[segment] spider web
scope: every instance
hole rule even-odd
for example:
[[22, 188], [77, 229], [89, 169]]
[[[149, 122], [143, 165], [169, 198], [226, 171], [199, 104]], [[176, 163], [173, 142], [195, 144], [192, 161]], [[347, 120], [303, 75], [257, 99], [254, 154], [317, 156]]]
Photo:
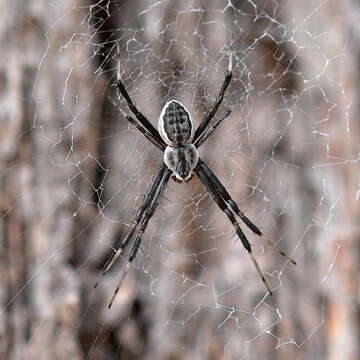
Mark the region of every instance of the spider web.
[[[343, 45], [321, 19], [330, 16], [329, 2], [308, 2], [307, 9], [296, 2], [282, 1], [113, 1], [78, 2], [70, 9], [53, 2], [56, 19], [47, 33], [48, 46], [40, 63], [34, 89], [39, 111], [48, 105], [38, 90], [47, 74], [44, 70], [55, 54], [63, 62], [57, 75], [60, 79], [56, 100], [66, 121], [47, 125], [36, 113], [33, 124], [51, 144], [47, 158], [63, 178], [64, 187], [55, 206], [47, 211], [50, 218], [65, 198], [72, 200], [67, 221], [74, 227], [65, 243], [57, 244], [25, 285], [29, 287], [33, 278], [44, 276], [58, 254], [71, 263], [54, 296], [48, 299], [50, 307], [75, 292], [83, 304], [78, 310], [78, 319], [69, 332], [73, 342], [91, 330], [83, 347], [88, 358], [124, 353], [124, 348], [134, 355], [146, 351], [149, 358], [160, 358], [177, 353], [193, 358], [208, 358], [208, 352], [227, 355], [232, 359], [256, 359], [265, 353], [267, 358], [284, 346], [289, 354], [294, 354], [307, 343], [314, 347], [322, 342], [327, 288], [336, 269], [336, 260], [341, 247], [330, 235], [344, 194], [334, 191], [335, 165], [356, 160], [338, 157], [332, 147], [336, 136], [350, 139], [349, 107], [339, 70], [344, 53]], [[229, 53], [233, 53], [233, 78], [218, 115], [227, 108], [233, 113], [200, 149], [200, 155], [211, 167], [239, 205], [275, 245], [275, 251], [243, 227], [259, 262], [274, 291], [273, 297], [267, 294], [246, 252], [234, 235], [234, 228], [195, 178], [188, 183], [179, 185], [171, 181], [160, 204], [145, 233], [140, 251], [110, 311], [105, 308], [117, 283], [123, 260], [93, 289], [102, 266], [131, 224], [151, 178], [163, 155], [125, 120], [124, 114], [131, 114], [114, 86], [119, 63], [121, 76], [134, 102], [156, 127], [162, 106], [173, 97], [185, 104], [198, 124], [215, 99], [221, 86], [228, 63]], [[296, 268], [278, 254], [276, 248], [281, 248], [295, 258], [298, 264]], [[74, 26], [61, 37], [54, 36], [70, 19]], [[147, 351], [136, 342], [145, 339], [138, 333], [143, 328], [148, 337]]]

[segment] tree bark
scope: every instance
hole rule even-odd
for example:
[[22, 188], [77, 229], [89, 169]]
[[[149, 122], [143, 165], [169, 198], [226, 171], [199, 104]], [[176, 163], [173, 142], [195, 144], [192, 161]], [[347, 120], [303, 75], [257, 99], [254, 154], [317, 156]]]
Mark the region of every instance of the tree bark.
[[[358, 77], [359, 73], [359, 6], [355, 1], [299, 2], [223, 1], [191, 2], [101, 1], [28, 2], [0, 0], [0, 7], [6, 15], [0, 26], [0, 166], [1, 170], [0, 265], [0, 358], [7, 359], [286, 359], [355, 359], [359, 357], [359, 237], [360, 193], [358, 159], [359, 127]], [[215, 99], [227, 68], [229, 43], [234, 54], [234, 77], [219, 113], [230, 108], [233, 113], [201, 148], [200, 153], [242, 208], [278, 247], [293, 255], [298, 264], [295, 268], [246, 230], [247, 235], [263, 270], [274, 288], [274, 297], [268, 296], [239, 240], [234, 244], [232, 226], [195, 177], [187, 185], [171, 183], [144, 236], [139, 256], [124, 282], [111, 310], [106, 309], [122, 267], [118, 265], [93, 288], [116, 243], [125, 235], [163, 154], [126, 122], [127, 106], [113, 87], [117, 69], [116, 43], [120, 48], [120, 74], [136, 104], [155, 126], [162, 107], [172, 97], [184, 102], [198, 124]]]

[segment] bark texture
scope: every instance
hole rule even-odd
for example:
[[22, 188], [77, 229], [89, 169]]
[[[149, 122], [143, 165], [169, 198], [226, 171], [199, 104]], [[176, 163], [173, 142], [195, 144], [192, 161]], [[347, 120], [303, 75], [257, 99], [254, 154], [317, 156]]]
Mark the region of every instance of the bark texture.
[[[32, 359], [261, 359], [357, 359], [360, 355], [359, 277], [360, 233], [359, 111], [360, 7], [356, 1], [281, 1], [212, 1], [200, 2], [93, 1], [29, 2], [0, 0], [4, 20], [0, 24], [0, 270], [0, 359]], [[298, 265], [294, 268], [247, 231], [263, 269], [275, 289], [273, 298], [264, 298], [264, 289], [239, 241], [234, 245], [231, 224], [205, 193], [197, 178], [183, 186], [172, 183], [145, 234], [138, 261], [128, 275], [110, 312], [106, 307], [118, 280], [119, 265], [93, 290], [102, 266], [119, 238], [125, 234], [162, 154], [126, 122], [127, 107], [112, 85], [116, 76], [115, 38], [119, 41], [122, 76], [138, 106], [155, 123], [165, 102], [175, 96], [187, 105], [198, 123], [217, 96], [227, 65], [226, 51], [219, 52], [231, 33], [240, 40], [235, 46], [234, 78], [219, 114], [229, 107], [234, 112], [199, 151], [249, 216], [288, 253], [293, 253]], [[294, 32], [284, 31], [282, 24], [293, 24]]]

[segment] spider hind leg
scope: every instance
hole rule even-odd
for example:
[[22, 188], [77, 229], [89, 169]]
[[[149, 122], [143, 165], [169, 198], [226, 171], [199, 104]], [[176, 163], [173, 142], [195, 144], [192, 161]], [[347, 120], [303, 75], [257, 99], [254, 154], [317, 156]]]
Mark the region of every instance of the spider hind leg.
[[230, 83], [232, 76], [232, 69], [233, 65], [232, 58], [232, 53], [230, 53], [229, 56], [229, 62], [227, 71], [226, 71], [224, 80], [220, 91], [215, 101], [215, 102], [211, 108], [206, 114], [202, 121], [196, 130], [193, 138], [193, 142], [196, 143], [196, 141], [203, 133], [212, 119], [215, 115], [223, 100], [226, 91]]
[[132, 117], [127, 117], [129, 121], [135, 125], [153, 144], [163, 150], [165, 147], [165, 142], [161, 137], [159, 133], [146, 117], [146, 116], [141, 113], [133, 102], [129, 94], [121, 77], [120, 64], [120, 50], [119, 43], [117, 43], [117, 57], [118, 55], [117, 63], [116, 86], [122, 96], [126, 101], [129, 108], [136, 118], [138, 122], [131, 118]]

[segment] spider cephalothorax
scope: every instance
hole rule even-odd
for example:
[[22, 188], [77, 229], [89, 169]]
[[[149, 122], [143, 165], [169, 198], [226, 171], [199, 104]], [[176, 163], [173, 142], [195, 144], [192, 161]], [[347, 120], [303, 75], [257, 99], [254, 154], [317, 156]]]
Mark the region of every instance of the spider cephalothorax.
[[195, 168], [197, 164], [199, 157], [198, 152], [196, 148], [193, 144], [189, 144], [176, 147], [167, 146], [164, 153], [164, 161], [168, 168], [172, 170], [175, 177], [179, 182], [185, 181], [186, 182], [192, 177], [192, 172]]
[[[118, 71], [117, 87], [137, 120], [127, 115], [127, 120], [134, 125], [159, 149], [164, 152], [164, 160], [158, 168], [145, 194], [142, 205], [138, 209], [134, 220], [125, 237], [119, 241], [112, 256], [104, 265], [102, 273], [104, 276], [108, 272], [117, 259], [131, 242], [131, 246], [126, 256], [127, 260], [117, 286], [109, 304], [111, 306], [123, 279], [139, 249], [143, 234], [162, 197], [171, 175], [175, 176], [178, 182], [188, 181], [194, 171], [197, 176], [211, 197], [231, 222], [238, 237], [249, 254], [252, 262], [271, 295], [271, 290], [253, 254], [251, 245], [247, 239], [238, 222], [236, 216], [255, 234], [262, 237], [262, 232], [240, 209], [237, 204], [232, 198], [224, 186], [209, 167], [199, 158], [198, 149], [214, 131], [219, 124], [231, 114], [228, 109], [218, 120], [208, 127], [210, 122], [216, 113], [221, 103], [232, 76], [232, 57], [230, 56], [228, 69], [220, 92], [214, 104], [207, 113], [196, 130], [194, 132], [194, 124], [190, 114], [183, 104], [173, 99], [166, 103], [160, 115], [158, 132], [149, 121], [136, 107], [133, 103], [121, 79]], [[294, 260], [287, 256], [283, 251], [279, 250], [280, 254], [295, 264]]]

